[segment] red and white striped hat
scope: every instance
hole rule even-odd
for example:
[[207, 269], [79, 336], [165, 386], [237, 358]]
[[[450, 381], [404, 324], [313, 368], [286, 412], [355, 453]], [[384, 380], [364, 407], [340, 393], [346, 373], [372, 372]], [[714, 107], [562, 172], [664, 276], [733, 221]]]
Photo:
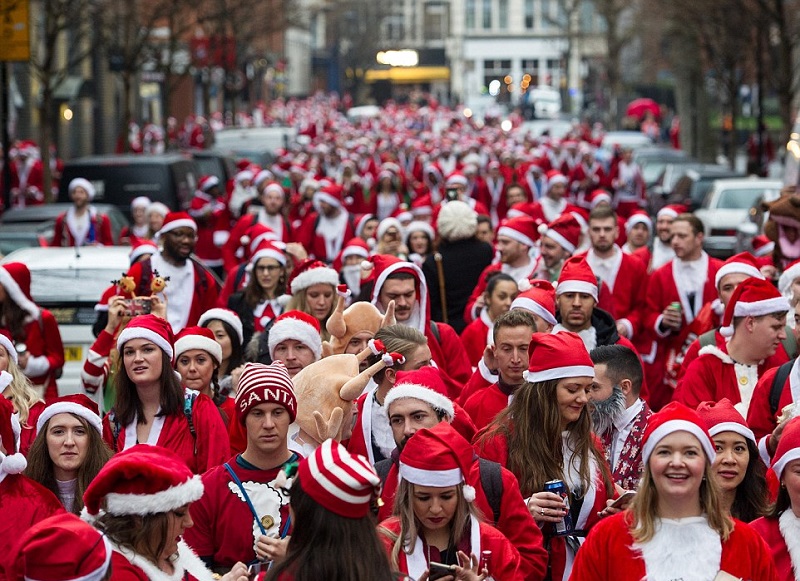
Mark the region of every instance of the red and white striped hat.
[[715, 276], [715, 286], [718, 288], [723, 277], [729, 274], [737, 273], [761, 279], [764, 279], [756, 262], [754, 257], [748, 252], [742, 252], [727, 259], [723, 265], [718, 270]]
[[250, 362], [246, 363], [240, 377], [238, 390], [235, 401], [236, 409], [236, 417], [240, 424], [244, 425], [247, 415], [252, 408], [263, 403], [275, 403], [284, 407], [289, 415], [291, 421], [294, 422], [297, 410], [297, 402], [292, 382], [287, 370], [283, 363], [279, 361], [275, 361], [269, 365]]
[[716, 456], [715, 445], [708, 432], [703, 421], [696, 411], [679, 402], [672, 402], [650, 417], [642, 439], [642, 465], [647, 466], [649, 458], [657, 445], [663, 438], [675, 432], [682, 431], [688, 432], [697, 438], [710, 463], [714, 462]]
[[704, 423], [711, 437], [723, 432], [734, 432], [750, 440], [755, 444], [757, 443], [753, 432], [748, 426], [745, 419], [742, 415], [727, 398], [722, 398], [719, 402], [707, 401], [701, 402], [698, 406], [696, 411]]
[[597, 279], [590, 266], [585, 256], [572, 256], [565, 261], [558, 280], [556, 291], [556, 296], [566, 293], [582, 293], [591, 295], [597, 302], [598, 298], [598, 290]]
[[329, 439], [321, 444], [310, 456], [300, 462], [297, 478], [304, 492], [326, 509], [342, 517], [356, 519], [365, 517], [369, 512], [372, 499], [379, 495], [381, 480], [366, 458], [359, 455], [351, 455], [339, 442]]
[[195, 232], [197, 232], [197, 223], [191, 218], [187, 212], [169, 212], [166, 216], [162, 226], [156, 236], [160, 236], [166, 233], [177, 229], [186, 227], [191, 229]]
[[216, 340], [212, 331], [204, 327], [196, 326], [183, 328], [177, 336], [174, 344], [175, 360], [177, 361], [180, 356], [187, 351], [197, 349], [205, 351], [215, 359], [218, 365], [222, 363], [222, 350], [221, 346]]
[[534, 383], [570, 377], [594, 377], [594, 365], [579, 335], [565, 330], [554, 334], [538, 333], [533, 334], [528, 350], [529, 362], [528, 370], [523, 373], [524, 380]]
[[48, 404], [42, 412], [37, 420], [36, 429], [37, 434], [41, 432], [47, 422], [56, 415], [63, 413], [70, 413], [80, 417], [87, 421], [101, 436], [102, 434], [102, 422], [99, 412], [98, 404], [83, 394], [71, 394], [73, 395], [62, 396]]
[[725, 337], [731, 337], [734, 333], [734, 318], [749, 316], [756, 317], [780, 312], [785, 313], [791, 309], [789, 302], [770, 282], [759, 278], [750, 277], [746, 279], [737, 286], [726, 306], [720, 330], [720, 334]]

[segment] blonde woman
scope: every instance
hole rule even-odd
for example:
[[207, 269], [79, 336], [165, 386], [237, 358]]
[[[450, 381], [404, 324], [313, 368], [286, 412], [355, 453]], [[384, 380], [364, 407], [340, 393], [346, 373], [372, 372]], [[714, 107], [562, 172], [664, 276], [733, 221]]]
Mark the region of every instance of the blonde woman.
[[321, 338], [326, 341], [330, 339], [330, 335], [326, 327], [327, 322], [335, 309], [337, 302], [337, 287], [339, 283], [339, 276], [336, 270], [328, 267], [322, 262], [317, 260], [307, 259], [296, 266], [290, 277], [287, 285], [291, 293], [291, 298], [286, 307], [286, 311], [297, 310], [313, 316], [319, 321], [321, 332]]
[[0, 375], [0, 390], [5, 398], [10, 400], [16, 413], [22, 429], [20, 440], [20, 453], [26, 455], [36, 435], [36, 423], [39, 416], [45, 408], [45, 403], [33, 387], [31, 383], [18, 364], [18, 354], [10, 335], [4, 330], [0, 329], [0, 372], [6, 372]]

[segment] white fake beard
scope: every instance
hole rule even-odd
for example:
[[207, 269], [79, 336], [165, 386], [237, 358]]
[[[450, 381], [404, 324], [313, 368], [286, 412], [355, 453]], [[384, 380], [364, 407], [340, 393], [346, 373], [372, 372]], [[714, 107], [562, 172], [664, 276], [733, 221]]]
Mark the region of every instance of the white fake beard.
[[342, 277], [348, 288], [349, 288], [355, 296], [360, 292], [361, 284], [361, 267], [359, 263], [355, 265], [348, 265], [341, 268]]
[[604, 400], [591, 403], [592, 410], [591, 414], [594, 434], [600, 435], [609, 431], [613, 426], [613, 422], [625, 412], [626, 408], [626, 403], [625, 396], [619, 385], [614, 385], [611, 396]]

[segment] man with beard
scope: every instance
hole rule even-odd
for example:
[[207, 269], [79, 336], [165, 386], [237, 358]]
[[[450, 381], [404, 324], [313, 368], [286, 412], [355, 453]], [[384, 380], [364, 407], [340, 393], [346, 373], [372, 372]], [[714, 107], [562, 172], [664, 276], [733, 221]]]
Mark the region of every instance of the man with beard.
[[308, 253], [309, 257], [320, 260], [328, 264], [332, 263], [341, 250], [344, 243], [354, 237], [354, 228], [349, 214], [343, 205], [341, 185], [329, 184], [322, 188], [313, 195], [313, 203], [314, 211], [306, 215], [296, 233], [296, 241], [301, 242]]
[[89, 181], [83, 178], [75, 178], [69, 183], [68, 191], [73, 204], [68, 210], [57, 217], [51, 246], [58, 247], [93, 245], [114, 245], [111, 229], [110, 220], [106, 215], [98, 213], [91, 203], [95, 196], [95, 188]]
[[573, 214], [567, 212], [550, 223], [542, 235], [540, 243], [540, 256], [536, 264], [532, 278], [542, 279], [554, 282], [558, 279], [565, 261], [572, 255], [580, 244], [581, 228], [579, 223]]
[[186, 212], [171, 212], [167, 216], [161, 229], [158, 233], [158, 238], [163, 244], [162, 250], [139, 262], [133, 264], [126, 275], [134, 279], [136, 296], [147, 296], [151, 294], [151, 283], [156, 275], [165, 279], [167, 284], [163, 292], [167, 300], [167, 318], [176, 334], [186, 326], [194, 326], [204, 312], [216, 306], [219, 289], [217, 281], [209, 270], [192, 256], [197, 239], [197, 227], [195, 222]]
[[675, 257], [675, 253], [671, 246], [672, 232], [671, 233], [672, 224], [678, 215], [686, 212], [686, 207], [679, 205], [668, 205], [658, 211], [656, 218], [656, 235], [653, 241], [652, 249], [646, 246], [639, 248], [634, 251], [634, 255], [639, 257], [647, 266], [649, 274], [653, 272], [671, 260]]
[[649, 417], [653, 414], [647, 404], [640, 396], [643, 374], [642, 366], [634, 351], [622, 345], [605, 345], [592, 350], [590, 355], [594, 364], [595, 378], [590, 392], [593, 432], [604, 444], [605, 456], [612, 470], [613, 482], [627, 490], [636, 490], [642, 471], [641, 442]]
[[[376, 464], [376, 469], [383, 483], [378, 519], [380, 521], [391, 516], [398, 483], [398, 466], [399, 456], [405, 444], [418, 430], [435, 426], [442, 422], [452, 423], [456, 412], [452, 403], [442, 392], [443, 386], [436, 370], [430, 366], [416, 371], [398, 372], [396, 385], [389, 391], [385, 401], [385, 408], [397, 448], [392, 452], [391, 457]], [[467, 483], [476, 489], [475, 505], [485, 517], [486, 522], [494, 526], [507, 537], [518, 550], [522, 559], [520, 568], [526, 580], [543, 579], [546, 568], [546, 555], [540, 530], [533, 520], [522, 498], [516, 477], [508, 470], [496, 463], [475, 456], [468, 474], [464, 475]]]

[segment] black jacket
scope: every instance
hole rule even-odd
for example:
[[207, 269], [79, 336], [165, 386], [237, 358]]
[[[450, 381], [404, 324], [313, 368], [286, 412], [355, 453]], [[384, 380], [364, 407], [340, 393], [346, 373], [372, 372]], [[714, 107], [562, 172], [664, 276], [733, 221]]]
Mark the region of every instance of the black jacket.
[[[591, 319], [591, 323], [596, 332], [596, 336], [597, 346], [613, 345], [618, 343], [620, 339], [616, 326], [616, 321], [608, 312], [595, 306]], [[560, 313], [556, 313], [556, 319], [561, 324], [561, 318]]]

